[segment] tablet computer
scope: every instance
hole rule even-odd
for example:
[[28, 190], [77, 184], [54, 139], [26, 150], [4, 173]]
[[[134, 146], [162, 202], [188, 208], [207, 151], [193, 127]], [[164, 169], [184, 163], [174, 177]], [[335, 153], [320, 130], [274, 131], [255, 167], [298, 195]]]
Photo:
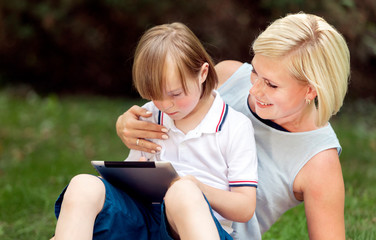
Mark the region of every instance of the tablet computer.
[[138, 161], [91, 161], [91, 163], [100, 175], [109, 182], [115, 186], [122, 189], [128, 193], [128, 194], [146, 201], [157, 203], [162, 203], [164, 196], [172, 181], [179, 176], [170, 162], [162, 161], [152, 161], [148, 162]]

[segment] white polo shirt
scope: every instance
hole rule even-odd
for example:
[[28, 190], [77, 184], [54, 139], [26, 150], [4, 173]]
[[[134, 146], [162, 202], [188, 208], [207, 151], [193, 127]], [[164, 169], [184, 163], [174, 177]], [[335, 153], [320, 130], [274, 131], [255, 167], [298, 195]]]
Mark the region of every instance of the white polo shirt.
[[152, 140], [163, 147], [159, 154], [153, 155], [134, 150], [131, 150], [127, 160], [133, 160], [137, 161], [142, 155], [155, 161], [170, 161], [180, 176], [192, 175], [202, 182], [216, 188], [229, 191], [230, 187], [245, 186], [250, 186], [257, 187], [258, 176], [257, 175], [257, 160], [253, 127], [251, 121], [244, 115], [234, 110], [225, 103], [216, 91], [212, 91], [215, 99], [211, 107], [204, 118], [198, 126], [194, 129], [185, 134], [176, 127], [173, 120], [167, 115], [157, 109], [151, 101], [142, 106], [152, 112], [152, 116], [144, 120], [163, 125], [168, 129], [169, 140]]

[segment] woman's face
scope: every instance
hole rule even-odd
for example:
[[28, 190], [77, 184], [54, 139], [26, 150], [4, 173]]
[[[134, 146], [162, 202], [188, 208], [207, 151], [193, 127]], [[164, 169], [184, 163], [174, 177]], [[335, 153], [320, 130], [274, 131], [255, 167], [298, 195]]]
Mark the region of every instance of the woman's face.
[[163, 95], [161, 100], [153, 100], [153, 101], [157, 108], [168, 115], [171, 119], [176, 120], [180, 120], [185, 118], [191, 114], [196, 108], [199, 102], [201, 94], [201, 82], [199, 76], [195, 77], [189, 76], [185, 76], [187, 85], [187, 93], [185, 93], [183, 87], [181, 83], [180, 76], [176, 68], [174, 63], [168, 58], [166, 62], [165, 68], [166, 74], [164, 95]]
[[282, 126], [292, 123], [293, 124], [302, 119], [307, 104], [305, 98], [311, 89], [308, 84], [304, 85], [290, 75], [285, 63], [286, 59], [275, 59], [256, 54], [252, 60], [253, 70], [251, 76], [252, 88], [250, 89], [251, 101], [251, 107], [261, 118], [271, 120]]

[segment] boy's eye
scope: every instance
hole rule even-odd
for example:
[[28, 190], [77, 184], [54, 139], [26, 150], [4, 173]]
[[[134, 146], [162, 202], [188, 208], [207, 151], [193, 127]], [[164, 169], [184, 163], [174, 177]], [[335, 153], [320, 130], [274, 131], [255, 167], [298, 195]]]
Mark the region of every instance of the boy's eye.
[[173, 97], [177, 97], [181, 95], [181, 92], [177, 93], [172, 94]]

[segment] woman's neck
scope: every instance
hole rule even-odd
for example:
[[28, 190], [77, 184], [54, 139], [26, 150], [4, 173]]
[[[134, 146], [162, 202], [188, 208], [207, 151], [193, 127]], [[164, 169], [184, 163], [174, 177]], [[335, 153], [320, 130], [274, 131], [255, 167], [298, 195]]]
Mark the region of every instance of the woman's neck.
[[284, 128], [291, 132], [302, 132], [311, 131], [315, 130], [319, 128], [316, 124], [315, 122], [317, 111], [313, 104], [304, 108], [304, 110], [294, 116], [291, 116], [284, 119], [278, 119], [274, 120], [274, 122], [280, 125]]

